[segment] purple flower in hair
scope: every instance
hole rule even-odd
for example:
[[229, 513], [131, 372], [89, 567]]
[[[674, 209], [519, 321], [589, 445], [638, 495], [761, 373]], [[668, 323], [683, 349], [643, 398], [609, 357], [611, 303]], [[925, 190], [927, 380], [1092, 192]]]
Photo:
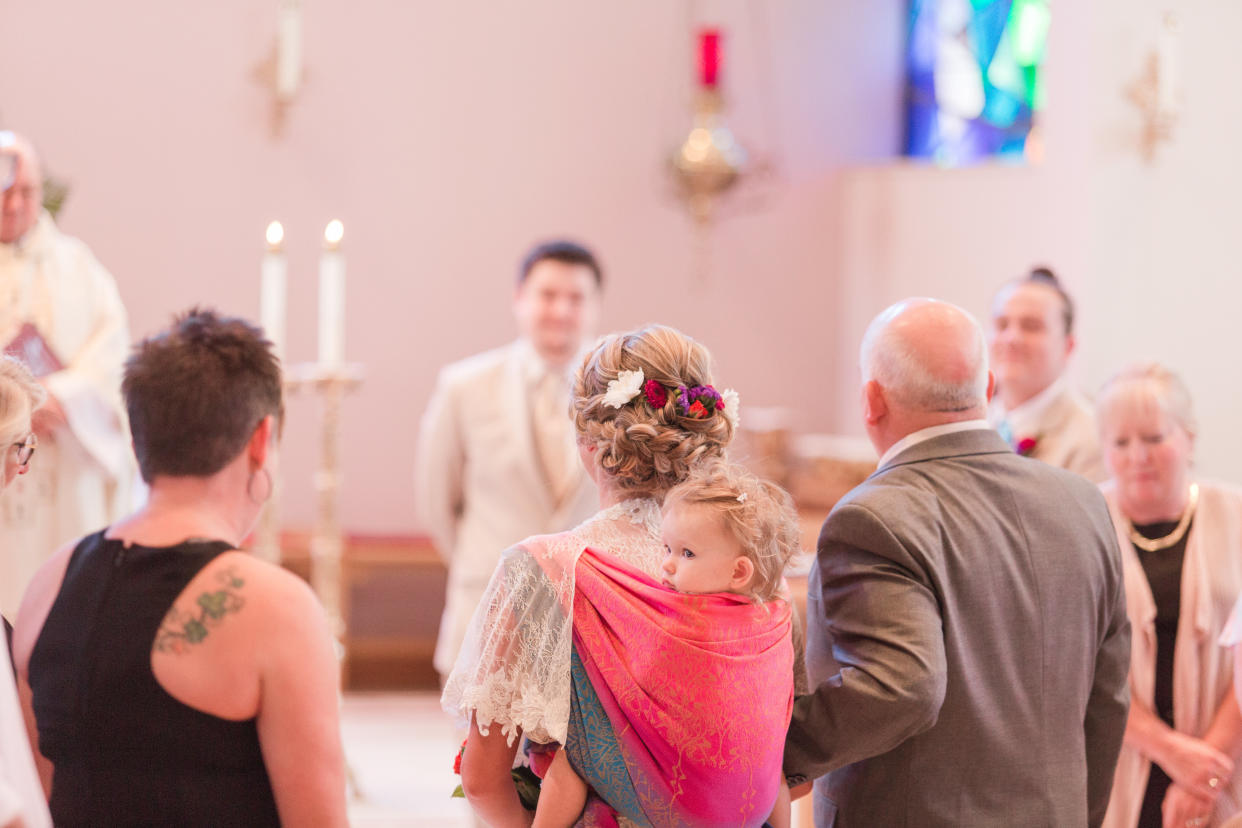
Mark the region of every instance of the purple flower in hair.
[[682, 416], [690, 417], [696, 419], [704, 419], [716, 411], [723, 409], [724, 403], [720, 394], [711, 385], [687, 387], [679, 385], [677, 401], [679, 412]]

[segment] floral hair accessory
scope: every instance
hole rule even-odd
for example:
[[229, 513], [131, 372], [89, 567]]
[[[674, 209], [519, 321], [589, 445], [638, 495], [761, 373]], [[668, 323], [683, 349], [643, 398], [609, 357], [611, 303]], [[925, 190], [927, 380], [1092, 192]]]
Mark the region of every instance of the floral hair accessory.
[[736, 498], [738, 503], [745, 503], [748, 498], [748, 494], [745, 492], [741, 492], [743, 493], [738, 494]]
[[724, 405], [723, 409], [725, 417], [727, 418], [735, 431], [740, 426], [740, 397], [737, 391], [730, 389], [726, 389], [721, 395]]
[[604, 405], [618, 409], [629, 402], [643, 390], [644, 376], [642, 369], [634, 371], [619, 371], [617, 379], [610, 381], [603, 401]]
[[680, 386], [677, 401], [679, 413], [683, 416], [695, 419], [705, 419], [724, 407], [724, 403], [720, 394], [711, 385], [690, 387]]
[[650, 407], [655, 410], [662, 409], [666, 404], [668, 400], [668, 393], [666, 388], [656, 380], [647, 380], [643, 387], [643, 391], [647, 402]]

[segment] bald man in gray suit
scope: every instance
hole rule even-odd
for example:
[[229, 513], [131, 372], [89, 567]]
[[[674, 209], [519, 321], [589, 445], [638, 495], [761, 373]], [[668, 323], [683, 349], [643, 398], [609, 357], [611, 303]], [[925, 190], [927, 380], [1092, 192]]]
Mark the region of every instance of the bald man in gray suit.
[[868, 435], [882, 457], [877, 471], [838, 504], [823, 526], [808, 588], [807, 662], [812, 692], [796, 700], [785, 753], [785, 772], [793, 786], [813, 778], [816, 826], [946, 826], [1096, 826], [1103, 820], [1128, 710], [1129, 634], [1117, 540], [1101, 493], [1082, 477], [1014, 454], [984, 418], [993, 387], [982, 330], [964, 310], [934, 300], [908, 300], [886, 310], [870, 326], [862, 344], [863, 414]]

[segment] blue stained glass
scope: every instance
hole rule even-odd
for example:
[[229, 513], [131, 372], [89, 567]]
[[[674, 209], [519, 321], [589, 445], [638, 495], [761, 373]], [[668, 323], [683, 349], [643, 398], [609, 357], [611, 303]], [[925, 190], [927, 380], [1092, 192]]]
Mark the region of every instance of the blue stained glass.
[[981, 67], [990, 64], [1004, 32], [1010, 15], [1011, 0], [996, 0], [989, 5], [981, 8], [977, 7], [969, 23], [970, 41], [980, 60]]
[[906, 122], [906, 146], [935, 146], [940, 144], [937, 117], [937, 110], [933, 101], [930, 105], [911, 104], [908, 109], [908, 116]]
[[[946, 165], [962, 165], [997, 156], [1020, 160], [1025, 152], [1034, 113], [1042, 107], [1044, 88], [1041, 67], [1049, 20], [1048, 0], [914, 0], [909, 3], [906, 94], [906, 151], [909, 156], [927, 158]], [[960, 91], [970, 86], [969, 72], [963, 79], [962, 43], [979, 69], [978, 87], [984, 92], [982, 112], [966, 105]], [[951, 82], [952, 96], [937, 100], [937, 72], [943, 82]], [[947, 94], [951, 87], [943, 85], [941, 91]]]
[[[925, 4], [919, 0], [915, 0], [912, 7], [908, 37], [907, 66], [909, 71], [933, 72], [935, 67], [938, 35], [934, 13], [923, 14], [919, 11]], [[935, 7], [935, 0], [931, 0], [930, 6]]]
[[989, 92], [982, 117], [986, 121], [1001, 128], [1007, 128], [1013, 125], [1022, 110], [1022, 101], [1005, 91], [993, 88]]

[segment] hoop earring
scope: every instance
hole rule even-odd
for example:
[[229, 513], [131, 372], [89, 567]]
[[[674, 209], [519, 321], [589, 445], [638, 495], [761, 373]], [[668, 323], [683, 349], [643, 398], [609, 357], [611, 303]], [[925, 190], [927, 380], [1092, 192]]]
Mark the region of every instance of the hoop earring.
[[[262, 506], [266, 504], [272, 495], [274, 488], [271, 476], [266, 467], [261, 467], [252, 473], [248, 481], [247, 488], [247, 495], [255, 505]], [[262, 498], [256, 498], [253, 492], [253, 483], [261, 472], [266, 482], [266, 492]]]

